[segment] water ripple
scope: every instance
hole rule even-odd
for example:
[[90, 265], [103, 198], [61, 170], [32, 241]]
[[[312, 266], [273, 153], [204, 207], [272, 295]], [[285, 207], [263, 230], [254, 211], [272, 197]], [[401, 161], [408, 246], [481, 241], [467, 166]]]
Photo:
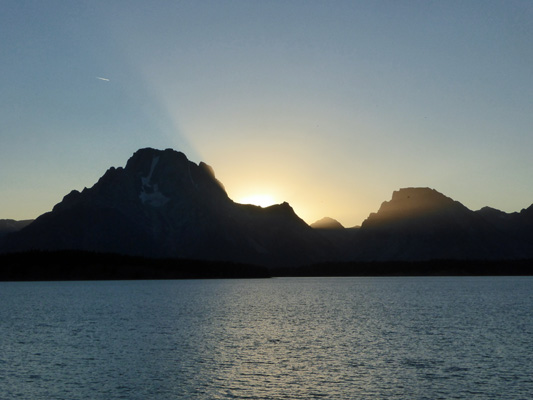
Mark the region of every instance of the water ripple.
[[533, 353], [532, 334], [533, 278], [338, 278], [211, 281], [92, 282], [0, 283], [2, 350], [0, 357], [0, 373], [4, 398], [65, 399], [358, 399], [376, 398], [399, 399], [531, 399], [533, 366], [529, 358]]

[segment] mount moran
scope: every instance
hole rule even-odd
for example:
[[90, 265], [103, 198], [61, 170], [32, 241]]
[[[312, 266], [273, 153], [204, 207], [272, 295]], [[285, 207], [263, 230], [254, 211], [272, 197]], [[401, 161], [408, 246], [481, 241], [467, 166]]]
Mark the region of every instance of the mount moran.
[[76, 250], [160, 258], [176, 258], [247, 263], [269, 266], [285, 266], [306, 265], [323, 262], [358, 261], [418, 261], [444, 259], [457, 260], [507, 260], [533, 258], [533, 205], [517, 213], [506, 213], [487, 207], [475, 212], [434, 190], [427, 188], [407, 188], [394, 192], [390, 201], [384, 202], [376, 213], [372, 213], [359, 228], [344, 228], [334, 220], [326, 218], [310, 226], [297, 216], [289, 204], [285, 203], [264, 208], [236, 203], [229, 198], [222, 184], [216, 179], [212, 168], [203, 162], [198, 165], [188, 160], [185, 155], [172, 149], [158, 150], [147, 148], [136, 151], [124, 168], [110, 168], [92, 188], [71, 192], [49, 212], [32, 221], [0, 220], [0, 252], [9, 253], [36, 250]]

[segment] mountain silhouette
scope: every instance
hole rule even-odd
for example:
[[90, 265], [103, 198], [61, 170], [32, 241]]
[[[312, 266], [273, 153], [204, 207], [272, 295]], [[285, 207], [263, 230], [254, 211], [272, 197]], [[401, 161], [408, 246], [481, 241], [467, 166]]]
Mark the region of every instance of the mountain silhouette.
[[16, 232], [33, 222], [33, 220], [21, 220], [19, 221], [11, 219], [0, 219], [0, 239], [4, 236], [9, 233]]
[[342, 229], [344, 228], [342, 224], [341, 224], [336, 220], [332, 218], [328, 217], [325, 217], [315, 222], [310, 225], [312, 228], [319, 229]]
[[25, 228], [6, 237], [6, 248], [12, 251], [41, 250], [79, 250], [151, 257], [171, 257], [242, 262], [269, 265], [297, 265], [331, 258], [331, 252], [328, 243], [294, 213], [293, 209], [286, 203], [263, 208], [257, 206], [237, 204], [229, 198], [222, 184], [216, 179], [212, 168], [204, 163], [196, 164], [188, 160], [184, 154], [170, 149], [162, 151], [146, 148], [138, 151], [130, 158], [124, 168], [110, 168], [92, 188], [69, 193], [52, 211], [41, 216]]
[[[351, 259], [386, 261], [392, 260], [471, 259], [507, 259], [532, 257], [531, 235], [533, 224], [523, 216], [514, 217], [496, 210], [476, 212], [470, 210], [460, 203], [430, 188], [405, 188], [394, 192], [391, 200], [383, 203], [377, 213], [373, 213], [363, 222], [349, 254]], [[507, 218], [511, 219], [506, 226]]]
[[90, 188], [69, 193], [50, 211], [31, 221], [0, 220], [0, 245], [5, 253], [36, 251], [80, 251], [154, 258], [173, 258], [253, 264], [274, 267], [307, 265], [326, 262], [424, 261], [433, 260], [515, 260], [533, 258], [533, 206], [516, 213], [506, 213], [487, 207], [475, 212], [432, 188], [404, 188], [394, 192], [390, 201], [386, 201], [357, 228], [345, 228], [332, 218], [323, 218], [310, 226], [299, 218], [289, 204], [284, 203], [264, 208], [236, 203], [229, 198], [222, 184], [216, 179], [213, 169], [203, 162], [196, 164], [188, 160], [184, 154], [171, 149], [161, 150], [147, 148], [136, 151], [123, 168], [111, 168]]

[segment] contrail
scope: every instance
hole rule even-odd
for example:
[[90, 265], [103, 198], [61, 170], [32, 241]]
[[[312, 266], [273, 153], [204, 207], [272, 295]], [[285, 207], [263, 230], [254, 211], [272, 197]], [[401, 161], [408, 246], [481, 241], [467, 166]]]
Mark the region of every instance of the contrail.
[[96, 79], [98, 79], [104, 81], [110, 81], [110, 79], [97, 76]]

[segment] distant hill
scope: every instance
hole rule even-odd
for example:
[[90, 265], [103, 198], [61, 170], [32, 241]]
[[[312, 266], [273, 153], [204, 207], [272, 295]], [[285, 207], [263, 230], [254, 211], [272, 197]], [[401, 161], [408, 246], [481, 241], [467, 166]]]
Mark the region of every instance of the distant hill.
[[34, 220], [22, 220], [4, 219], [0, 219], [0, 237], [5, 235], [8, 233], [14, 232], [18, 231], [31, 223]]
[[0, 254], [4, 246], [4, 237], [8, 234], [18, 231], [30, 224], [34, 220], [22, 220], [4, 219], [0, 219]]
[[332, 218], [328, 217], [325, 217], [311, 224], [310, 226], [315, 229], [344, 229], [344, 226], [336, 220]]
[[[123, 168], [110, 168], [91, 188], [69, 193], [52, 210], [33, 221], [0, 220], [0, 249], [5, 253], [36, 251], [66, 251], [85, 252], [164, 259], [201, 260], [273, 267], [292, 267], [321, 263], [404, 262], [440, 260], [514, 260], [533, 259], [533, 205], [519, 212], [509, 214], [488, 207], [474, 211], [431, 188], [403, 188], [393, 193], [391, 200], [386, 201], [357, 228], [345, 228], [332, 218], [323, 218], [310, 226], [297, 216], [289, 204], [283, 203], [265, 208], [235, 203], [228, 196], [222, 184], [216, 179], [212, 168], [204, 163], [194, 164], [182, 153], [170, 149], [160, 150], [147, 148], [136, 151]], [[346, 263], [338, 272], [350, 273]]]

